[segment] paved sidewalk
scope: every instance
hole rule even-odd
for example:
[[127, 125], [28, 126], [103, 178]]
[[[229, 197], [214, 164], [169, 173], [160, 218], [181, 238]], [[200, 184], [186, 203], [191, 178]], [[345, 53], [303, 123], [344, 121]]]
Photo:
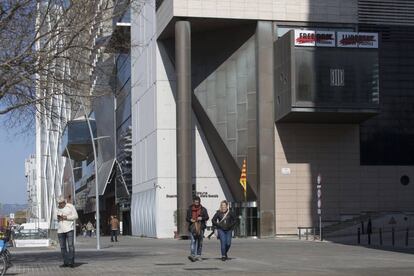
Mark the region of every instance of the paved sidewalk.
[[59, 248], [28, 249], [12, 248], [14, 267], [10, 268], [6, 275], [331, 275], [414, 275], [414, 250], [408, 249], [404, 252], [395, 252], [370, 248], [343, 245], [324, 242], [302, 241], [290, 239], [270, 239], [266, 240], [238, 239], [234, 240], [230, 253], [231, 260], [223, 263], [219, 258], [219, 242], [215, 240], [204, 240], [204, 261], [192, 263], [188, 261], [189, 241], [165, 240], [131, 237], [121, 237], [119, 243], [110, 243], [108, 237], [102, 237], [102, 250], [95, 251], [95, 238], [79, 238], [76, 247], [77, 268], [60, 268], [61, 258]]

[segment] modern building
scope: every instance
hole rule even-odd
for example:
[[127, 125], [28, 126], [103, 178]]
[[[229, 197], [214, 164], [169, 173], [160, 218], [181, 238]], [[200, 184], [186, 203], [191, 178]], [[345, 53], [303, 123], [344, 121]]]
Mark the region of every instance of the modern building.
[[317, 178], [320, 174], [322, 199], [321, 211], [323, 223], [336, 222], [352, 217], [357, 219], [367, 213], [414, 212], [414, 188], [410, 181], [413, 176], [412, 109], [414, 60], [412, 56], [414, 15], [411, 2], [392, 0], [373, 1], [363, 0], [340, 1], [336, 0], [250, 0], [246, 1], [230, 0], [155, 0], [141, 2], [131, 13], [131, 93], [132, 115], [132, 199], [131, 206], [132, 234], [156, 237], [172, 237], [175, 231], [186, 236], [185, 210], [191, 202], [192, 193], [200, 195], [211, 216], [224, 198], [240, 205], [244, 200], [239, 178], [243, 160], [247, 161], [248, 199], [250, 226], [247, 234], [268, 237], [283, 234], [296, 234], [298, 227], [313, 227], [318, 223]]
[[[102, 50], [91, 58], [107, 71], [103, 76], [90, 71], [94, 79], [91, 91], [98, 88], [107, 90], [106, 96], [87, 104], [87, 108], [71, 108], [70, 122], [61, 127], [65, 129], [59, 150], [55, 150], [53, 128], [44, 126], [37, 139], [47, 141], [37, 155], [44, 158], [38, 170], [50, 179], [61, 176], [62, 192], [68, 197], [74, 198], [83, 221], [95, 218], [95, 192], [98, 187], [102, 227], [110, 214], [118, 214], [123, 222], [124, 233], [140, 236], [164, 238], [188, 235], [185, 214], [193, 195], [199, 195], [212, 217], [221, 200], [229, 200], [235, 212], [248, 220], [241, 220], [236, 234], [264, 237], [298, 233], [298, 227], [316, 227], [321, 214], [323, 225], [335, 224], [345, 220], [359, 221], [370, 215], [377, 217], [396, 212], [411, 216], [414, 212], [414, 188], [410, 180], [414, 175], [412, 112], [414, 82], [411, 77], [414, 72], [413, 42], [414, 6], [409, 1], [331, 0], [147, 0], [132, 2], [131, 8], [115, 18], [105, 32], [98, 31], [94, 43], [102, 44]], [[60, 162], [56, 154], [71, 158], [66, 167], [55, 171], [47, 169], [49, 164]], [[239, 181], [243, 161], [247, 163], [247, 199]], [[91, 140], [96, 141], [97, 157], [95, 161]], [[97, 162], [99, 182], [95, 184], [95, 162]], [[90, 129], [84, 115], [91, 121]]]
[[[41, 39], [36, 40], [36, 50], [45, 52], [52, 56], [60, 50], [58, 57], [63, 56], [70, 58], [51, 58], [54, 62], [52, 69], [43, 75], [36, 76], [38, 80], [36, 90], [37, 96], [47, 98], [38, 104], [36, 120], [36, 169], [39, 192], [38, 201], [43, 203], [39, 218], [49, 223], [49, 228], [56, 228], [56, 198], [62, 194], [70, 201], [75, 202], [80, 214], [88, 217], [84, 218], [93, 220], [95, 213], [95, 175], [94, 170], [95, 160], [92, 151], [92, 140], [98, 148], [96, 161], [103, 184], [98, 185], [99, 194], [103, 195], [108, 182], [111, 178], [115, 162], [114, 131], [114, 101], [110, 80], [113, 76], [114, 61], [113, 52], [104, 52], [100, 46], [107, 44], [106, 38], [112, 31], [112, 19], [109, 8], [100, 1], [90, 2], [88, 7], [94, 12], [91, 23], [87, 18], [83, 24], [80, 32], [73, 36], [74, 42], [68, 48], [58, 49], [54, 45], [66, 45], [67, 34], [54, 32], [48, 28], [56, 28], [59, 24], [67, 24], [66, 19], [72, 19], [74, 8], [68, 10], [66, 14], [67, 18], [61, 18], [63, 10], [67, 8], [65, 2], [60, 3], [45, 1], [40, 1], [37, 7], [39, 11], [35, 26]], [[85, 116], [90, 120], [92, 137]], [[49, 21], [54, 24], [41, 24]], [[108, 210], [104, 204], [102, 210]], [[80, 192], [75, 197], [75, 191]], [[103, 140], [94, 140], [96, 137]], [[63, 29], [69, 27], [64, 25]]]
[[[113, 10], [113, 19], [109, 21], [105, 21], [92, 32], [96, 34], [94, 47], [100, 48], [92, 58], [96, 69], [88, 73], [94, 81], [90, 89], [90, 95], [103, 95], [96, 97], [92, 97], [91, 101], [78, 103], [78, 108], [74, 110], [72, 118], [66, 125], [61, 141], [61, 155], [72, 161], [67, 163], [64, 176], [64, 195], [68, 198], [72, 198], [80, 216], [79, 222], [85, 224], [89, 221], [95, 224], [96, 216], [96, 191], [98, 191], [101, 230], [105, 234], [109, 234], [108, 220], [111, 215], [117, 215], [121, 220], [121, 230], [123, 234], [130, 234], [130, 201], [132, 189], [131, 130], [131, 89], [130, 78], [131, 74], [130, 43], [130, 9], [120, 0]], [[92, 141], [95, 141], [96, 156], [93, 151]], [[99, 180], [96, 181], [95, 161]], [[86, 119], [87, 115], [90, 125], [89, 127]]]

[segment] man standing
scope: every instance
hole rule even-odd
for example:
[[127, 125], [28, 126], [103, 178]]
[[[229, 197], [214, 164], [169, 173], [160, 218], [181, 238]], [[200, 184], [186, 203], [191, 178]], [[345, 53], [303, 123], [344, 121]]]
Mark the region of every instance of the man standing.
[[112, 215], [110, 220], [111, 234], [111, 242], [114, 242], [114, 236], [115, 238], [115, 242], [118, 242], [117, 238], [119, 227], [119, 221], [115, 215], [113, 217]]
[[189, 224], [189, 229], [191, 241], [191, 254], [188, 258], [193, 262], [198, 261], [202, 261], [201, 255], [202, 253], [202, 246], [204, 235], [204, 231], [206, 227], [206, 222], [209, 218], [207, 211], [200, 203], [201, 202], [200, 197], [196, 196], [193, 199], [193, 204], [188, 207], [186, 220]]
[[62, 254], [63, 260], [63, 264], [59, 267], [74, 267], [75, 250], [74, 247], [74, 221], [79, 218], [77, 212], [73, 204], [67, 203], [64, 197], [60, 196], [58, 199], [58, 209], [57, 213], [58, 225], [58, 236]]

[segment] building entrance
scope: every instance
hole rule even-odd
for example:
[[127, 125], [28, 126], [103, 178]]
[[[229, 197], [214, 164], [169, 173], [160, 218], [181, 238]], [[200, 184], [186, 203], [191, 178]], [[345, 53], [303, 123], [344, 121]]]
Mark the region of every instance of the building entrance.
[[253, 202], [231, 203], [231, 209], [234, 213], [238, 221], [238, 222], [234, 230], [234, 235], [238, 237], [258, 237], [258, 210], [256, 201], [251, 201]]

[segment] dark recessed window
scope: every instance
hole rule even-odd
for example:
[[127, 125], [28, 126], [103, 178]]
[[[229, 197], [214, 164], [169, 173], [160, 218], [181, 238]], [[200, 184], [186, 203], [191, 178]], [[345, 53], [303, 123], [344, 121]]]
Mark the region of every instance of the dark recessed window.
[[407, 186], [409, 184], [410, 180], [410, 179], [407, 175], [403, 175], [402, 177], [401, 175], [400, 182], [401, 184], [405, 186]]

